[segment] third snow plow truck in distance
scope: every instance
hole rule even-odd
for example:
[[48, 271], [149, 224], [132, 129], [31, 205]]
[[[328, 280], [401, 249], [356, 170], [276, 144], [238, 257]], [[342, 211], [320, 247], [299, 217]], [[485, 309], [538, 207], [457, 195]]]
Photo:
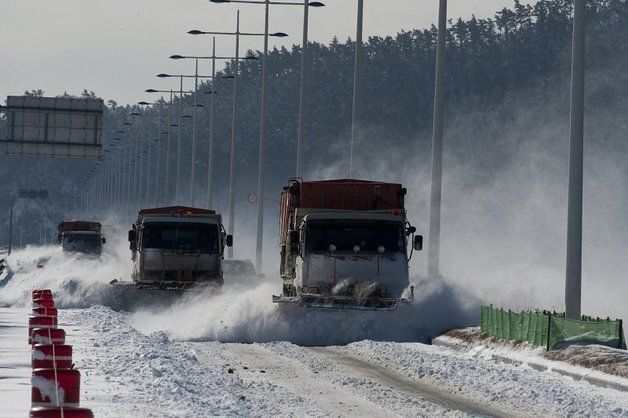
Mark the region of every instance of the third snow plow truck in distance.
[[227, 235], [222, 224], [222, 216], [211, 210], [180, 206], [172, 206], [140, 210], [133, 229], [128, 232], [128, 238], [132, 252], [133, 268], [132, 278], [137, 288], [164, 290], [182, 290], [192, 287], [213, 285], [222, 287], [223, 281], [222, 263], [225, 246], [232, 246], [232, 235]]
[[[407, 221], [404, 199], [407, 190], [399, 184], [347, 179], [320, 181], [303, 181], [299, 179], [290, 179], [290, 185], [283, 188], [280, 205], [280, 240], [281, 262], [280, 271], [283, 282], [283, 295], [273, 297], [274, 303], [295, 303], [305, 307], [339, 309], [392, 310], [397, 307], [409, 285], [408, 262], [413, 250], [421, 251], [423, 239]], [[412, 243], [409, 256], [408, 245]]]
[[101, 232], [102, 228], [101, 224], [97, 222], [83, 221], [68, 221], [62, 222], [58, 225], [58, 242], [61, 246], [64, 252], [79, 253], [94, 256], [100, 256], [102, 252], [102, 246], [106, 241]]

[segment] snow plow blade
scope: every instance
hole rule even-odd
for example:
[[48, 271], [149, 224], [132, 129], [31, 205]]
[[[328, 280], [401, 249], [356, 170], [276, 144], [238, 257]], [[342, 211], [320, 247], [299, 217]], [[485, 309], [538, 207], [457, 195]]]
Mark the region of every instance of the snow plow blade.
[[213, 287], [218, 288], [222, 287], [222, 281], [207, 281], [185, 282], [146, 282], [142, 283], [138, 282], [126, 282], [114, 280], [109, 283], [114, 286], [126, 286], [133, 287], [140, 290], [149, 290], [178, 291], [201, 290]]
[[405, 299], [380, 297], [357, 299], [346, 296], [328, 296], [308, 294], [303, 294], [296, 297], [278, 296], [273, 296], [273, 303], [286, 304], [295, 304], [303, 307], [317, 309], [346, 310], [383, 311], [391, 311], [396, 309], [400, 303], [407, 302]]

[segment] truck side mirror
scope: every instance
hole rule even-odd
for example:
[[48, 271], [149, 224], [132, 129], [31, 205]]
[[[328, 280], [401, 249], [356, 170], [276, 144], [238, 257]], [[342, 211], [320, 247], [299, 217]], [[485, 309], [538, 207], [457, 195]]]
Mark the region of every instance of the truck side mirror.
[[103, 237], [101, 240], [101, 243], [104, 244], [106, 243], [106, 238]]
[[233, 236], [231, 235], [226, 235], [226, 246], [228, 247], [232, 247], [233, 245]]
[[128, 233], [128, 241], [130, 242], [134, 242], [136, 239], [136, 231], [134, 230], [129, 230]]
[[416, 235], [415, 237], [414, 235], [413, 249], [417, 251], [421, 251], [423, 247], [423, 236], [421, 235]]
[[298, 230], [293, 230], [289, 232], [290, 236], [290, 244], [291, 252], [294, 253], [298, 253], [300, 235]]

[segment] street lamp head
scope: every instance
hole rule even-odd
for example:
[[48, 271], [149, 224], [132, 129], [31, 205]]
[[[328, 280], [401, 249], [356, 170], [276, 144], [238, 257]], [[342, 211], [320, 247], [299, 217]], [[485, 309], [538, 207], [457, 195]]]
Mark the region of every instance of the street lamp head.
[[156, 93], [159, 92], [155, 89], [146, 89], [145, 92], [148, 93]]
[[194, 29], [196, 30], [191, 30], [187, 32], [188, 34], [195, 35], [200, 35], [204, 33], [203, 31], [198, 30]]
[[157, 77], [160, 78], [166, 78], [171, 77], [170, 75], [165, 73], [160, 73], [162, 74], [158, 74]]
[[215, 3], [229, 3], [232, 1], [230, 0], [210, 0], [210, 2]]
[[173, 55], [168, 58], [172, 59], [179, 60], [181, 59], [184, 59], [185, 57], [181, 55]]
[[271, 34], [268, 36], [275, 37], [288, 37], [289, 35], [285, 33], [281, 32], [276, 32]]
[[321, 2], [316, 2], [316, 1], [314, 2], [310, 2], [309, 5], [311, 7], [324, 7], [325, 5], [325, 4]]
[[138, 105], [144, 106], [145, 105], [149, 105], [151, 104], [145, 101], [141, 101], [137, 103], [139, 104]]

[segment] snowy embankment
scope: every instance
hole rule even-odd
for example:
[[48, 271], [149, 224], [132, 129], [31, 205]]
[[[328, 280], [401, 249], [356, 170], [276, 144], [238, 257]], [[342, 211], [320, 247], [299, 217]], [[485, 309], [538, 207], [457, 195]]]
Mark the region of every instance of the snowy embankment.
[[479, 326], [451, 331], [433, 340], [433, 344], [440, 347], [445, 347], [480, 357], [517, 365], [523, 365], [541, 371], [553, 372], [579, 380], [583, 380], [598, 386], [612, 388], [628, 393], [628, 351], [597, 345], [573, 346], [547, 351], [542, 347], [535, 346], [523, 341], [500, 340], [481, 333]]

